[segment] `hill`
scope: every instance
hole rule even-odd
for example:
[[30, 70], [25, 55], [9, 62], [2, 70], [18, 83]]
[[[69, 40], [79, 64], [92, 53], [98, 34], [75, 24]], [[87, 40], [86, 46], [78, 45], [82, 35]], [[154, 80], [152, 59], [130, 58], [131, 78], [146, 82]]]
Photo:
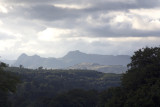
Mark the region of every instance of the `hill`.
[[118, 65], [102, 65], [94, 63], [82, 63], [69, 67], [69, 69], [74, 69], [89, 70], [93, 70], [105, 73], [113, 73], [120, 74], [125, 72], [126, 70], [127, 72], [127, 67], [126, 66]]
[[[121, 75], [119, 74], [115, 74], [111, 73], [109, 74], [95, 71], [91, 70], [59, 70], [61, 69], [55, 70], [46, 70], [42, 69], [40, 70], [34, 69], [30, 69], [14, 67], [5, 68], [6, 72], [9, 71], [15, 72], [17, 76], [19, 76], [21, 80], [21, 84], [19, 84], [17, 88], [17, 92], [15, 94], [11, 94], [9, 98], [12, 104], [12, 107], [23, 107], [58, 107], [56, 106], [46, 106], [51, 104], [52, 99], [56, 98], [57, 95], [62, 94], [62, 95], [66, 92], [74, 89], [78, 89], [87, 91], [85, 95], [86, 97], [86, 94], [91, 92], [89, 90], [94, 90], [101, 91], [107, 89], [111, 87], [115, 87], [120, 86], [121, 80], [120, 82]], [[84, 94], [79, 91], [77, 92], [81, 95]], [[92, 97], [87, 96], [90, 97], [87, 99], [91, 99]], [[64, 95], [63, 98], [67, 98]], [[67, 99], [69, 100], [73, 99], [74, 100], [72, 97], [71, 99]], [[66, 106], [69, 107], [74, 107], [72, 106]], [[95, 91], [92, 92], [94, 94]], [[63, 107], [65, 106], [61, 106], [59, 107]]]

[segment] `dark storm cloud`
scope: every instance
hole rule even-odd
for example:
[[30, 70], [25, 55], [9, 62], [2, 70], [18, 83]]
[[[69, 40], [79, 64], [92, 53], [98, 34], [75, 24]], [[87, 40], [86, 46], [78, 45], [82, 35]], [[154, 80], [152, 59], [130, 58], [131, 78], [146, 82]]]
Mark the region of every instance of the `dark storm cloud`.
[[70, 19], [73, 20], [84, 15], [81, 11], [77, 9], [73, 9], [65, 8], [55, 7], [54, 5], [44, 4], [46, 5], [40, 4], [42, 5], [34, 5], [27, 7], [29, 6], [15, 6], [13, 10], [9, 11], [9, 14], [0, 13], [0, 17], [17, 17], [33, 20], [40, 20], [48, 22], [53, 21], [60, 20], [64, 19], [62, 20], [66, 20]]
[[[10, 1], [8, 0], [8, 2], [12, 2], [16, 4], [21, 3], [26, 3], [26, 7], [24, 5], [17, 8], [16, 11], [19, 11], [18, 15], [22, 14], [22, 16], [25, 12], [25, 17], [29, 17], [31, 19], [35, 19], [49, 21], [53, 21], [57, 20], [68, 19], [75, 20], [75, 19], [80, 17], [84, 17], [87, 15], [96, 14], [97, 12], [100, 13], [108, 12], [113, 11], [128, 11], [128, 9], [132, 9], [147, 8], [153, 8], [159, 6], [160, 3], [159, 0], [152, 1], [150, 0], [138, 0], [132, 3], [125, 1], [127, 2], [113, 2], [105, 0], [102, 0], [99, 2], [88, 0], [86, 0], [86, 4], [90, 2], [91, 6], [87, 8], [83, 9], [77, 9], [71, 8], [73, 9], [65, 8], [56, 7], [55, 8], [54, 3], [59, 2], [63, 4], [65, 2], [71, 3], [67, 5], [71, 5], [74, 4], [78, 2], [81, 3], [79, 4], [84, 3], [84, 0], [75, 1], [75, 0], [54, 0], [14, 0]], [[34, 6], [34, 3], [40, 3], [39, 5], [35, 4]], [[31, 4], [27, 4], [27, 3], [29, 3]], [[17, 12], [13, 13], [16, 14], [16, 13]], [[26, 14], [27, 13], [29, 14]]]
[[109, 27], [102, 27], [100, 28], [92, 28], [88, 29], [88, 30], [93, 37], [160, 37], [160, 31], [158, 30], [153, 31], [141, 30], [133, 29], [129, 28], [121, 29], [113, 29]]
[[[28, 3], [32, 4], [41, 3], [45, 4], [48, 3], [57, 3], [64, 4], [62, 3], [75, 4], [85, 4], [89, 3], [91, 4], [98, 5], [103, 3], [104, 4], [110, 4], [110, 6], [114, 7], [112, 6], [116, 6], [113, 4], [119, 4], [119, 6], [123, 8], [124, 5], [122, 4], [132, 4], [133, 6], [130, 5], [128, 6], [132, 6], [127, 8], [132, 8], [134, 6], [144, 8], [142, 7], [144, 7], [148, 8], [158, 6], [160, 1], [160, 0], [131, 0], [133, 1], [127, 0], [119, 0], [115, 1], [107, 0], [100, 0], [96, 1], [90, 0], [2, 0], [3, 2], [16, 3]], [[123, 6], [120, 6], [121, 5]]]
[[62, 20], [63, 19], [74, 18], [72, 19], [79, 17], [77, 16], [81, 16], [80, 15], [78, 10], [70, 9], [59, 8], [51, 5], [38, 5], [40, 6], [35, 6], [31, 7], [29, 14], [29, 17], [32, 18], [36, 19], [40, 19], [48, 21]]
[[128, 0], [123, 1], [121, 0], [117, 1], [105, 0], [92, 1], [94, 0], [2, 0], [3, 2], [16, 3], [14, 4], [24, 3], [32, 5], [36, 4], [36, 5], [40, 3], [45, 5], [46, 4], [52, 4], [56, 3], [61, 4], [66, 4], [70, 5], [75, 4], [81, 5], [82, 4], [90, 4], [94, 6], [92, 7], [91, 8], [91, 9], [96, 10], [99, 8], [100, 9], [105, 9], [109, 10], [114, 9], [124, 9], [141, 8], [151, 8], [155, 7], [160, 6], [160, 0], [136, 0], [132, 1]]
[[146, 1], [142, 0], [138, 0], [133, 3], [127, 2], [128, 1], [124, 2], [111, 2], [103, 1], [105, 2], [100, 2], [96, 4], [93, 3], [93, 6], [85, 10], [88, 11], [107, 11], [116, 10], [120, 11], [124, 10], [128, 11], [126, 10], [131, 9], [148, 8], [153, 8], [159, 6], [160, 6], [160, 3], [159, 5], [160, 1], [158, 0], [153, 1], [149, 0], [144, 0]]
[[57, 0], [2, 0], [2, 2], [15, 3], [17, 4], [22, 3], [32, 4], [43, 3], [52, 3], [54, 1], [59, 1]]
[[[108, 24], [109, 22], [113, 17], [109, 17], [105, 19], [102, 19], [102, 23], [103, 22], [107, 24], [104, 26], [93, 26], [89, 25], [84, 21], [77, 22], [77, 20], [81, 18], [84, 19], [88, 17], [86, 16], [91, 16], [96, 19], [96, 17], [98, 17], [103, 13], [108, 13], [112, 11], [120, 11], [125, 12], [127, 13], [129, 9], [139, 9], [143, 8], [148, 9], [158, 7], [160, 3], [160, 0], [153, 0], [155, 1], [147, 0], [135, 0], [134, 2], [122, 1], [124, 2], [120, 1], [115, 2], [106, 0], [95, 1], [91, 0], [81, 0], [77, 1], [73, 0], [6, 0], [9, 2], [15, 4], [22, 3], [25, 5], [21, 6], [15, 6], [13, 10], [8, 14], [6, 14], [7, 18], [8, 16], [15, 17], [21, 17], [26, 18], [29, 20], [38, 20], [42, 21], [47, 24], [46, 27], [48, 26], [53, 27], [59, 27], [63, 28], [64, 26], [67, 28], [77, 28], [77, 30], [88, 32], [89, 35], [84, 36], [101, 37], [138, 37], [155, 36], [159, 36], [160, 32], [155, 30], [153, 31], [139, 30], [133, 29], [131, 25], [127, 25], [122, 29], [112, 28], [110, 24]], [[70, 4], [81, 4], [88, 3], [91, 5], [88, 7], [83, 9], [67, 8], [63, 8], [54, 6], [54, 3], [65, 4], [63, 3]], [[60, 23], [61, 21], [61, 24], [56, 24], [56, 22]], [[118, 24], [115, 26], [119, 26]]]

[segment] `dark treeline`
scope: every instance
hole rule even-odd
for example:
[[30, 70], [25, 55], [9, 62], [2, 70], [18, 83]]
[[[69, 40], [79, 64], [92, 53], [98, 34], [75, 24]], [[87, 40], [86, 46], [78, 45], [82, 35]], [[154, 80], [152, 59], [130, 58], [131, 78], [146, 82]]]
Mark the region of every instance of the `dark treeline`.
[[[17, 92], [14, 94], [10, 95], [9, 100], [11, 103], [13, 107], [25, 107], [31, 106], [32, 107], [40, 107], [67, 106], [67, 102], [68, 103], [68, 107], [73, 106], [80, 104], [81, 106], [85, 105], [88, 106], [93, 103], [94, 104], [94, 106], [97, 101], [98, 96], [97, 96], [100, 91], [107, 89], [111, 87], [115, 87], [120, 86], [120, 81], [121, 75], [115, 74], [107, 74], [95, 71], [87, 70], [53, 70], [37, 69], [37, 70], [21, 68], [13, 67], [9, 67], [4, 70], [6, 71], [10, 71], [14, 72], [17, 76], [19, 76], [21, 80], [21, 84], [19, 84], [17, 88]], [[78, 101], [82, 100], [82, 102]]]
[[16, 92], [16, 88], [18, 84], [19, 82], [20, 84], [20, 80], [16, 74], [12, 72], [8, 72], [10, 71], [6, 72], [5, 73], [4, 68], [8, 66], [4, 63], [2, 62], [0, 62], [0, 107], [10, 107], [11, 105], [11, 104], [8, 100], [8, 95], [10, 94], [14, 94], [12, 93]]
[[[131, 58], [131, 62], [128, 66], [128, 71], [124, 74], [120, 75], [114, 74], [106, 74], [94, 71], [80, 70], [33, 70], [21, 68], [10, 68], [4, 69], [7, 71], [1, 70], [1, 72], [11, 71], [15, 73], [11, 77], [12, 79], [17, 81], [14, 81], [14, 83], [6, 86], [2, 86], [6, 83], [10, 83], [10, 81], [1, 79], [0, 84], [2, 84], [0, 88], [1, 92], [0, 94], [4, 94], [6, 101], [1, 96], [0, 101], [6, 105], [2, 107], [11, 107], [9, 106], [16, 107], [160, 107], [160, 47], [150, 48], [146, 47], [135, 52]], [[17, 76], [15, 79], [15, 75], [20, 77], [21, 83], [17, 86], [18, 82]], [[16, 85], [17, 87], [17, 92], [13, 94]], [[10, 105], [6, 104], [6, 102], [10, 102]], [[14, 87], [12, 92], [11, 87]], [[1, 75], [2, 78], [5, 75]]]

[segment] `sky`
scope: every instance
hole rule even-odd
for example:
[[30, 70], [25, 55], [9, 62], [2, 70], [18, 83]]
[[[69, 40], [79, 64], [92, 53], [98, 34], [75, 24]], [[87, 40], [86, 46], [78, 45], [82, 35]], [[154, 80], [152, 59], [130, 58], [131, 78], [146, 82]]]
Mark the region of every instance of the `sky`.
[[134, 52], [139, 49], [147, 46], [149, 47], [160, 46], [160, 0], [0, 0], [0, 53], [1, 59], [16, 59], [20, 54], [25, 53], [29, 55], [37, 54], [43, 57], [62, 57], [70, 51], [76, 50], [80, 50], [81, 52], [97, 54], [110, 55], [133, 55]]

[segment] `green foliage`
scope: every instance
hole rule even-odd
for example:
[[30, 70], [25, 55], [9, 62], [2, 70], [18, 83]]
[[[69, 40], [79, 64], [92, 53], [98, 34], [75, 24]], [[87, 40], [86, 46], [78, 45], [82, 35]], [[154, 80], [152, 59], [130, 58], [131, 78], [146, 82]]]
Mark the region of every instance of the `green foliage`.
[[103, 106], [110, 107], [159, 107], [160, 105], [160, 47], [148, 48], [147, 46], [146, 48], [140, 49], [137, 51], [135, 53], [131, 58], [132, 61], [131, 62], [128, 66], [129, 69], [128, 70], [126, 74], [123, 74], [122, 79], [122, 86], [119, 88], [115, 88], [108, 90], [107, 91], [105, 95], [110, 97], [105, 98], [101, 97], [101, 98], [107, 102], [101, 104], [106, 104]]
[[103, 91], [99, 94], [99, 101], [98, 106], [101, 107], [123, 107], [123, 103], [125, 102], [123, 102], [125, 98], [125, 96], [123, 96], [124, 92], [121, 88], [122, 87], [114, 87], [107, 90]]
[[4, 71], [4, 68], [8, 66], [4, 63], [0, 63], [0, 91], [4, 92], [8, 92], [6, 93], [11, 92], [15, 92], [16, 91], [16, 87], [20, 81], [18, 77], [12, 72], [10, 72]]
[[[152, 84], [154, 84], [160, 77], [160, 49], [159, 47], [151, 48], [146, 47], [146, 48], [141, 49], [134, 53], [136, 54], [131, 57], [132, 62], [127, 66], [130, 68], [127, 72], [127, 73], [123, 75], [122, 84], [125, 88], [134, 90], [135, 89], [136, 89], [142, 85], [150, 83], [152, 81], [151, 85]], [[153, 78], [155, 79], [152, 79]]]
[[98, 95], [98, 92], [94, 90], [87, 91], [80, 89], [76, 89], [72, 90], [66, 93], [62, 93], [58, 95], [53, 99], [50, 102], [48, 107], [96, 107], [98, 98], [97, 93]]
[[[95, 71], [87, 70], [54, 70], [36, 69], [38, 70], [29, 69], [14, 67], [10, 67], [5, 70], [11, 71], [15, 73], [19, 76], [21, 77], [21, 79], [22, 83], [18, 86], [18, 90], [17, 93], [11, 96], [10, 99], [12, 102], [13, 107], [15, 107], [18, 105], [21, 107], [33, 106], [34, 107], [46, 107], [55, 105], [59, 105], [65, 107], [67, 106], [63, 106], [69, 104], [67, 105], [74, 106], [80, 104], [79, 107], [82, 105], [87, 105], [89, 107], [90, 102], [91, 102], [96, 105], [97, 105], [97, 101], [95, 101], [96, 97], [98, 97], [98, 92], [94, 91], [90, 91], [93, 89], [99, 91], [107, 89], [111, 87], [115, 87], [120, 85], [120, 81], [121, 75], [115, 74], [107, 74]], [[64, 100], [64, 104], [60, 104], [61, 100], [63, 101]], [[65, 103], [65, 100], [69, 101]], [[72, 90], [74, 89], [79, 89], [77, 90]], [[81, 102], [78, 101], [81, 100]]]
[[2, 61], [0, 64], [0, 107], [7, 107], [9, 106], [8, 95], [8, 94], [13, 93], [15, 92], [17, 87], [18, 83], [20, 83], [20, 81], [18, 77], [16, 76], [15, 75], [13, 72], [10, 72], [4, 71], [4, 68], [8, 66], [4, 63]]

